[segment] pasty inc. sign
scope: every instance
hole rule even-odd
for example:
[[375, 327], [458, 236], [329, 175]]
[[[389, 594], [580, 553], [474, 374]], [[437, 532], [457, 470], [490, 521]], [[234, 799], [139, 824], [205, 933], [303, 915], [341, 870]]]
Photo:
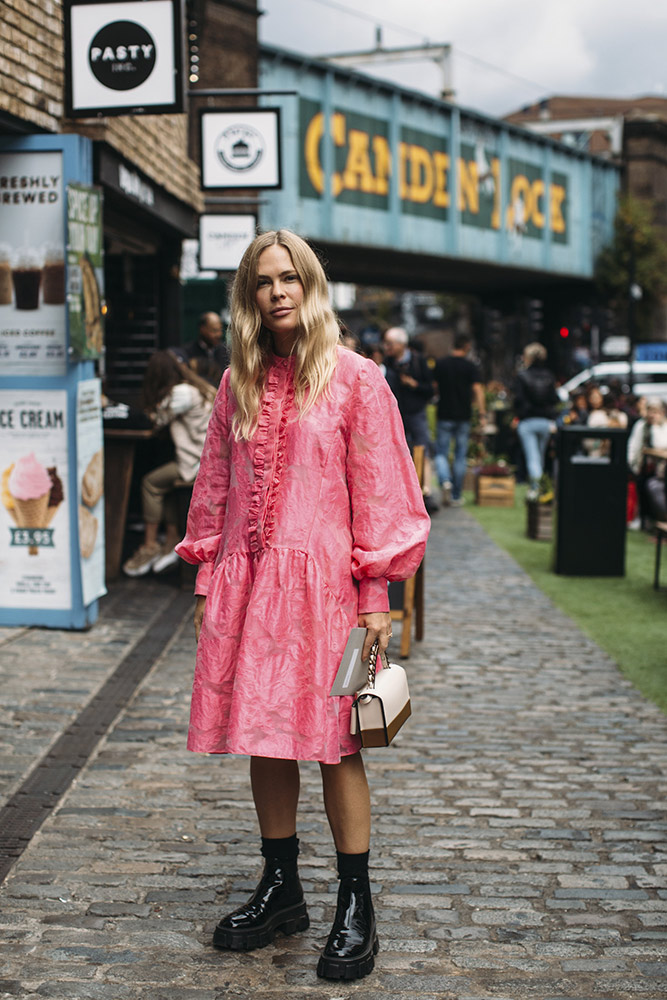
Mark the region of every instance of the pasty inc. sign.
[[70, 0], [65, 5], [66, 111], [70, 117], [135, 113], [177, 112], [182, 110], [181, 24], [179, 0], [126, 0], [92, 3]]

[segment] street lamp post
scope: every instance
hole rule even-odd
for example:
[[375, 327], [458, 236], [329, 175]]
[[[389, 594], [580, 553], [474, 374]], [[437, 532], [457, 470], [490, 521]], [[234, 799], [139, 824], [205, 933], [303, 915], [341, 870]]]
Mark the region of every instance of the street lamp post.
[[635, 305], [642, 298], [643, 292], [636, 279], [636, 251], [634, 226], [628, 224], [628, 234], [630, 239], [629, 248], [628, 287], [628, 311], [627, 315], [629, 350], [629, 364], [628, 381], [631, 393], [634, 387], [634, 358], [636, 334], [636, 320]]

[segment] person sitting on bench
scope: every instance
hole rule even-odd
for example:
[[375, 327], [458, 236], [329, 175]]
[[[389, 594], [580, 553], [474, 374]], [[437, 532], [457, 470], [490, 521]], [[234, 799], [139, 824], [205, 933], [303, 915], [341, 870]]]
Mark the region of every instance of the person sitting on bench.
[[[151, 357], [146, 370], [143, 386], [143, 404], [156, 427], [169, 426], [175, 450], [175, 459], [150, 471], [142, 479], [141, 490], [144, 525], [144, 538], [142, 544], [123, 565], [124, 574], [133, 577], [145, 575], [151, 571], [161, 573], [178, 563], [179, 558], [174, 549], [180, 539], [178, 511], [173, 492], [174, 487], [179, 481], [193, 482], [198, 470], [215, 392], [211, 386], [181, 363], [168, 351], [158, 351]], [[162, 546], [158, 540], [158, 529], [163, 521], [165, 526], [165, 540]]]

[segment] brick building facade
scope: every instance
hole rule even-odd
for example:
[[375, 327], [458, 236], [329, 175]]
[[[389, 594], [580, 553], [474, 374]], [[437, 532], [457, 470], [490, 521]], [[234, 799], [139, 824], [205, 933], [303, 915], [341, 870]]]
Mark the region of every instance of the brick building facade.
[[62, 3], [57, 0], [3, 0], [0, 10], [0, 112], [5, 112], [5, 126], [12, 123], [25, 131], [75, 132], [110, 146], [168, 192], [196, 210], [201, 208], [197, 165], [190, 157], [188, 147], [188, 115], [123, 116], [103, 118], [100, 122], [83, 120], [71, 121], [64, 120], [64, 60]]
[[[651, 204], [655, 226], [663, 239], [667, 241], [667, 98], [656, 96], [633, 98], [614, 98], [555, 96], [525, 107], [507, 116], [505, 120], [571, 144], [585, 151], [617, 160], [623, 169], [623, 191]], [[644, 332], [652, 340], [667, 340], [667, 303], [663, 302], [654, 312], [651, 329]]]
[[[155, 349], [186, 339], [190, 331], [182, 330], [181, 285], [178, 277], [182, 238], [197, 236], [198, 215], [206, 208], [199, 181], [198, 106], [205, 105], [224, 106], [226, 100], [186, 98], [186, 113], [175, 115], [125, 115], [73, 120], [64, 118], [64, 80], [63, 0], [2, 0], [0, 7], [0, 137], [38, 133], [77, 133], [93, 140], [94, 181], [104, 189], [105, 256], [105, 290], [109, 311], [107, 318], [107, 365], [109, 389], [119, 398], [137, 399], [146, 360]], [[257, 79], [257, 0], [188, 0], [184, 5], [185, 48], [184, 73], [187, 88], [255, 87]]]
[[667, 97], [614, 98], [554, 96], [505, 116], [506, 120], [572, 144], [591, 153], [617, 159], [624, 167], [624, 188], [630, 195], [652, 202], [655, 222], [667, 240]]

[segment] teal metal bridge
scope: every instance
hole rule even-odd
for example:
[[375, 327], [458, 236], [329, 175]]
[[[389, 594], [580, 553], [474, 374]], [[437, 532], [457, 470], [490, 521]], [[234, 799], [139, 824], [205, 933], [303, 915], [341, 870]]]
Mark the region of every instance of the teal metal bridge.
[[325, 249], [331, 278], [366, 283], [400, 282], [403, 287], [463, 289], [525, 289], [591, 282], [597, 253], [611, 238], [621, 173], [616, 166], [520, 128], [362, 74], [277, 49], [262, 47], [260, 54], [260, 87], [273, 91], [295, 90], [295, 96], [262, 97], [263, 106], [281, 108], [282, 146], [282, 188], [262, 193], [259, 217], [261, 228], [290, 228]]

